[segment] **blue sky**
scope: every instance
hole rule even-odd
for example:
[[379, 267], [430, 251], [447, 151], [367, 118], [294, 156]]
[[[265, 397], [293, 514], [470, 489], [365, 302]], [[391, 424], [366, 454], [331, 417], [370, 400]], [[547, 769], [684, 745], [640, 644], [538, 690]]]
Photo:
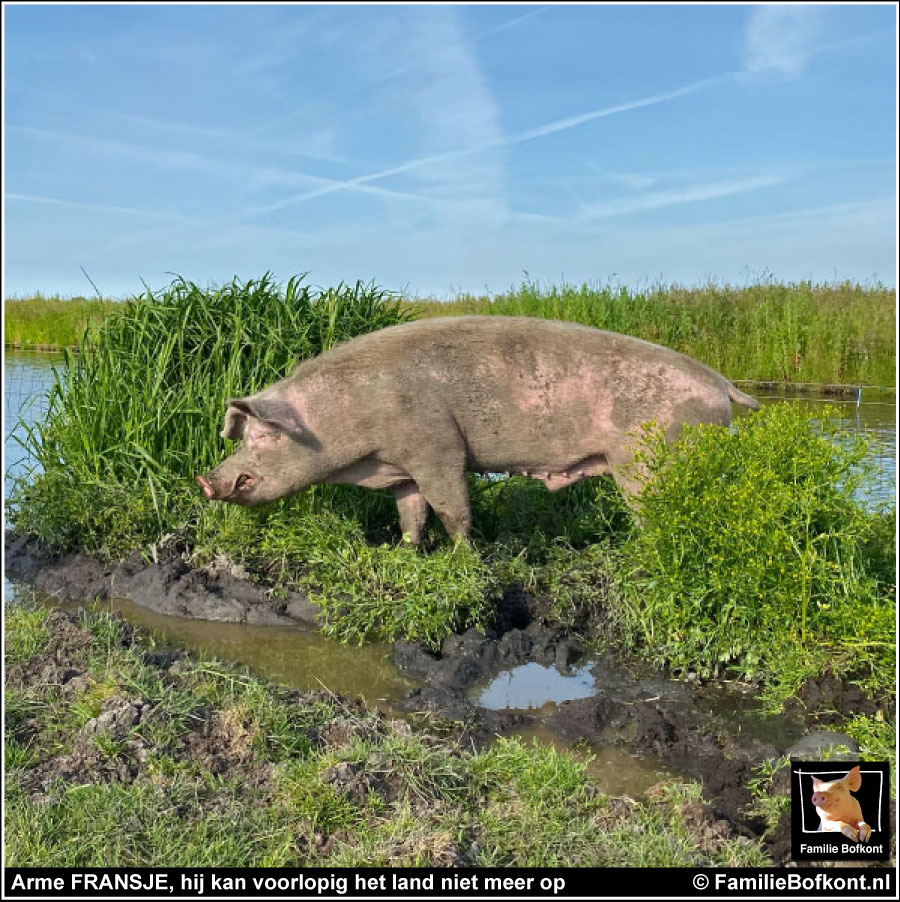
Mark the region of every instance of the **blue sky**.
[[82, 266], [106, 296], [122, 296], [167, 284], [173, 272], [205, 285], [272, 272], [280, 279], [306, 270], [313, 285], [360, 279], [422, 297], [505, 290], [527, 276], [542, 281], [699, 284], [709, 279], [742, 283], [767, 275], [782, 279], [895, 281], [896, 17], [894, 5], [801, 6], [375, 5], [6, 6], [5, 12], [5, 291], [9, 295], [91, 293]]

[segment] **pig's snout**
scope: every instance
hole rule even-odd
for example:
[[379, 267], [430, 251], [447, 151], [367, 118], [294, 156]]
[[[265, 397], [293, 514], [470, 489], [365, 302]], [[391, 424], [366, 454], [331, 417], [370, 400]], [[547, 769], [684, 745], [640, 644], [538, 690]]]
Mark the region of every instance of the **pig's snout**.
[[205, 476], [199, 475], [195, 479], [201, 487], [205, 496], [209, 500], [213, 500], [215, 496], [215, 489]]
[[815, 792], [812, 797], [812, 801], [814, 806], [822, 808], [827, 807], [828, 801], [828, 797], [826, 793], [822, 792]]

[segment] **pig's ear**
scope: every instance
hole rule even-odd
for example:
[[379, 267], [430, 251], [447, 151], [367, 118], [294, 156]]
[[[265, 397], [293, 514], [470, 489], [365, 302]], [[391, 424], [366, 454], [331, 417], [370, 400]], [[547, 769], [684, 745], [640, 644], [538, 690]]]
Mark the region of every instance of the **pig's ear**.
[[237, 402], [231, 400], [225, 416], [225, 425], [220, 434], [223, 438], [234, 439], [238, 439], [242, 438], [246, 427], [247, 415], [235, 406]]
[[301, 437], [305, 431], [304, 425], [294, 408], [285, 402], [276, 398], [252, 397], [239, 400], [233, 400], [228, 403], [240, 413], [251, 416], [276, 429], [297, 438]]
[[813, 786], [814, 790], [818, 790], [821, 785], [824, 782], [815, 776], [811, 776]]
[[861, 785], [861, 774], [859, 766], [858, 764], [846, 775], [845, 779], [849, 790], [853, 792], [857, 791]]

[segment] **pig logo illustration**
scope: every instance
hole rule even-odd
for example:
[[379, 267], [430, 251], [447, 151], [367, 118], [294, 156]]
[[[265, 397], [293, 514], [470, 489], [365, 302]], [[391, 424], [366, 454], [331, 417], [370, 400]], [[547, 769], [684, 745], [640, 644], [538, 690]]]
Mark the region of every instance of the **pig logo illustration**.
[[802, 761], [794, 759], [791, 763], [791, 858], [796, 861], [882, 861], [890, 857], [890, 764], [885, 761]]
[[813, 788], [812, 801], [816, 808], [820, 819], [819, 831], [840, 832], [851, 840], [864, 843], [869, 841], [872, 832], [871, 828], [864, 820], [859, 801], [851, 793], [857, 792], [862, 786], [862, 778], [858, 764], [844, 776], [836, 780], [824, 781], [813, 775], [812, 780]]

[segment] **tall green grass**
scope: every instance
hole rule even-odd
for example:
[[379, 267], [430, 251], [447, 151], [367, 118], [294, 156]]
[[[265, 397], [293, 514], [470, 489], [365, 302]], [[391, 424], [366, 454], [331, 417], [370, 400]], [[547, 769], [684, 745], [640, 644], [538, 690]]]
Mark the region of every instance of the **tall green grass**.
[[419, 302], [414, 306], [420, 317], [473, 314], [541, 317], [578, 322], [668, 346], [708, 364], [730, 378], [767, 381], [862, 384], [888, 386], [895, 385], [896, 334], [895, 321], [896, 299], [894, 290], [881, 286], [865, 287], [855, 284], [814, 285], [808, 282], [785, 284], [770, 281], [741, 288], [714, 284], [692, 289], [664, 286], [640, 290], [583, 284], [542, 287], [532, 281], [493, 297], [463, 297], [451, 303]]
[[82, 297], [64, 298], [57, 296], [46, 297], [39, 294], [32, 297], [6, 300], [4, 304], [4, 340], [7, 347], [39, 350], [69, 348], [81, 346], [86, 329], [98, 326], [116, 310], [118, 302], [110, 300], [88, 299]]
[[[790, 283], [766, 281], [744, 287], [713, 284], [695, 288], [662, 285], [640, 290], [590, 284], [542, 286], [530, 281], [497, 296], [464, 296], [449, 302], [424, 300], [406, 301], [403, 308], [411, 315], [422, 317], [472, 314], [537, 316], [577, 322], [638, 337], [674, 348], [714, 367], [732, 379], [895, 386], [895, 291], [882, 285]], [[36, 298], [6, 301], [4, 317], [7, 343], [23, 347], [80, 345], [84, 327], [97, 323], [116, 310], [116, 303], [79, 299]]]
[[28, 432], [27, 447], [43, 472], [30, 483], [17, 486], [14, 496], [15, 521], [19, 529], [36, 533], [54, 548], [80, 547], [115, 555], [156, 538], [198, 508], [192, 478], [217, 464], [225, 449], [219, 437], [227, 399], [251, 393], [288, 374], [299, 360], [313, 356], [353, 336], [401, 322], [407, 318], [395, 296], [363, 283], [317, 291], [293, 277], [282, 289], [267, 276], [244, 283], [236, 281], [216, 290], [206, 290], [179, 278], [166, 289], [122, 303], [96, 330], [84, 334], [83, 354], [68, 355], [50, 392], [47, 419]]

